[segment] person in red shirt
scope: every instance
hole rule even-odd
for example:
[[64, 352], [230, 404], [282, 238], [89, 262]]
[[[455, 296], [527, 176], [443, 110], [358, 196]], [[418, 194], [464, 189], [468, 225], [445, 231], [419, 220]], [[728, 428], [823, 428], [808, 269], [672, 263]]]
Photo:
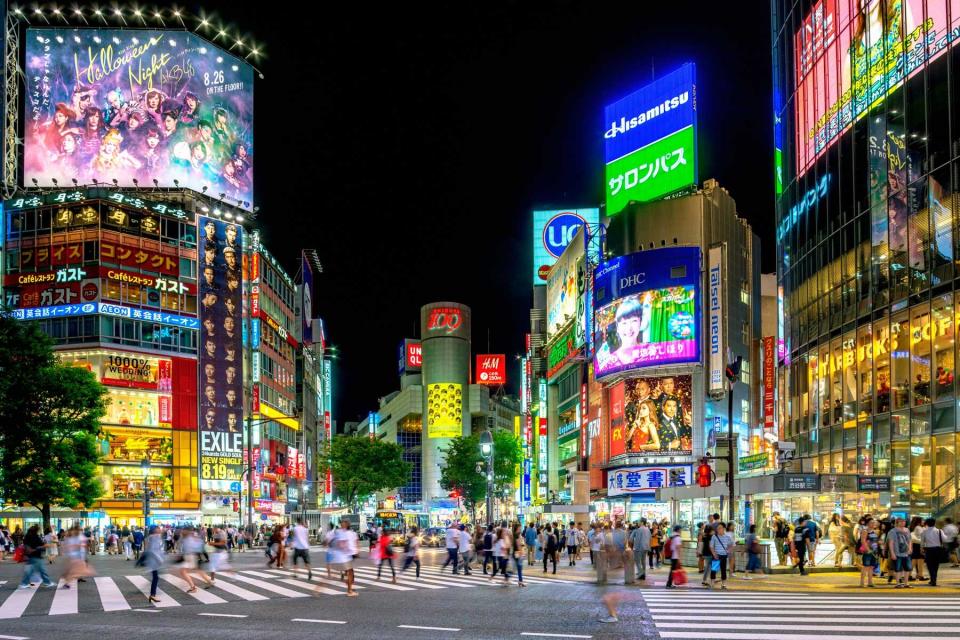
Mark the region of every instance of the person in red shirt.
[[379, 559], [377, 575], [378, 581], [381, 577], [381, 571], [384, 563], [388, 563], [392, 574], [392, 582], [396, 585], [396, 574], [393, 560], [394, 558], [394, 552], [392, 546], [392, 531], [385, 529], [379, 538], [377, 543], [379, 547]]

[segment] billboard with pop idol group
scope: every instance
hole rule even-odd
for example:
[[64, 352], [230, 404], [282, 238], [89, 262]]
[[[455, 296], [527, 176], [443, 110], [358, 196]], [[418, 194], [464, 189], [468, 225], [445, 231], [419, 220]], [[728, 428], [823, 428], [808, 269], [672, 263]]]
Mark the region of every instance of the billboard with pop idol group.
[[601, 264], [596, 270], [594, 284], [595, 326], [594, 357], [595, 375], [599, 377], [643, 367], [699, 361], [699, 303], [700, 251], [698, 247], [670, 247], [622, 256]]
[[188, 32], [150, 30], [30, 28], [26, 40], [26, 124], [24, 142], [24, 182], [31, 185], [34, 179], [40, 186], [102, 183], [131, 187], [137, 185], [171, 187], [180, 186], [217, 195], [221, 193], [244, 208], [253, 206], [253, 70], [249, 65]]
[[198, 250], [201, 273], [200, 284], [200, 310], [201, 329], [199, 362], [200, 374], [200, 479], [204, 488], [225, 490], [231, 482], [240, 480], [244, 470], [243, 457], [243, 389], [241, 277], [242, 227], [218, 219], [203, 217], [198, 219], [201, 235]]

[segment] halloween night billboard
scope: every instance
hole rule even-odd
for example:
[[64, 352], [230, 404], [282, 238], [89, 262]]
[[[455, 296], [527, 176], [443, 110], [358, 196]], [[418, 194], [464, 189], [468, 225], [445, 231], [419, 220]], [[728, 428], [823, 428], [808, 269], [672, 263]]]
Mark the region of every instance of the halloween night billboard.
[[57, 28], [28, 30], [26, 41], [26, 90], [24, 156], [24, 184], [59, 185], [104, 183], [122, 186], [180, 186], [217, 195], [224, 193], [228, 202], [249, 209], [253, 200], [253, 70], [249, 65], [188, 32], [177, 31]]

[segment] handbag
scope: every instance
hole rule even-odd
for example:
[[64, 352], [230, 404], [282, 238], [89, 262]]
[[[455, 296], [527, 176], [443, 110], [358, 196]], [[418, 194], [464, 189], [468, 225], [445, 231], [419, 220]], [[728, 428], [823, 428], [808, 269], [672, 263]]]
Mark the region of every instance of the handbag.
[[720, 563], [719, 559], [713, 559], [711, 563], [711, 572], [716, 572], [720, 571]]
[[672, 583], [675, 585], [683, 585], [687, 583], [688, 579], [686, 571], [682, 569], [677, 569], [672, 572], [672, 576], [673, 578]]

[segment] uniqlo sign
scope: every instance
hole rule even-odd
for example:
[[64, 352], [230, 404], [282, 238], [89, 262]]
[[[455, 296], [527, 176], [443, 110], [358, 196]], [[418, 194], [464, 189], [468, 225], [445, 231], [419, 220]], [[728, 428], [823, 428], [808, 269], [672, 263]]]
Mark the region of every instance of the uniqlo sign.
[[406, 365], [408, 370], [418, 370], [422, 365], [422, 344], [419, 342], [406, 342]]
[[505, 362], [505, 354], [480, 354], [476, 356], [476, 384], [499, 386], [506, 383]]

